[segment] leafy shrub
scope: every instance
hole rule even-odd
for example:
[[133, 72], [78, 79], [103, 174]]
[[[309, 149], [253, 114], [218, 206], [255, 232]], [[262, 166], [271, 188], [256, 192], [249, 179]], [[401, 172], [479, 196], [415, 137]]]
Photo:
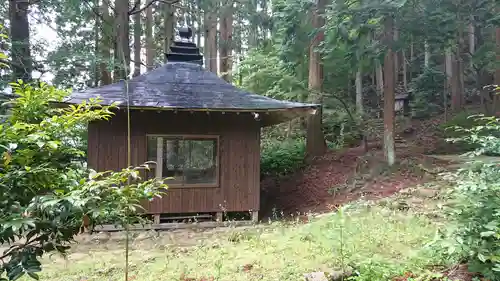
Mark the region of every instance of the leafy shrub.
[[[500, 280], [500, 166], [496, 164], [488, 164], [481, 162], [476, 162], [454, 174], [448, 175], [450, 179], [456, 183], [453, 193], [455, 205], [450, 216], [456, 224], [448, 238], [444, 240], [443, 244], [448, 250], [449, 257], [456, 255], [468, 261], [470, 271], [480, 273], [490, 280]], [[489, 152], [498, 152], [500, 147], [500, 139], [494, 135], [500, 132], [500, 120], [493, 117], [483, 119], [486, 125], [475, 126], [470, 129], [458, 128], [465, 135], [458, 140], [478, 147], [472, 155], [479, 155]]]
[[325, 133], [325, 138], [328, 142], [336, 144], [337, 147], [342, 147], [351, 145], [360, 141], [360, 132], [361, 117], [353, 115], [354, 121], [345, 110], [338, 109], [333, 110], [325, 110], [323, 114], [323, 129]]
[[429, 67], [424, 69], [424, 72], [414, 79], [410, 84], [410, 91], [412, 95], [411, 107], [412, 109], [412, 115], [417, 118], [423, 118], [431, 116], [434, 114], [442, 112], [444, 99], [443, 98], [443, 87], [445, 76], [439, 69]]
[[4, 275], [10, 280], [15, 280], [26, 274], [38, 280], [37, 272], [41, 271], [40, 257], [49, 252], [65, 253], [73, 239], [79, 233], [84, 216], [89, 217], [92, 223], [98, 223], [110, 218], [118, 224], [125, 225], [138, 218], [139, 214], [136, 209], [141, 201], [151, 199], [167, 186], [156, 180], [141, 181], [139, 177], [140, 171], [148, 167], [127, 168], [117, 172], [96, 173], [85, 169], [83, 164], [77, 160], [84, 154], [80, 147], [82, 132], [89, 121], [107, 119], [112, 115], [111, 107], [102, 107], [94, 100], [64, 109], [54, 109], [49, 106], [49, 101], [60, 100], [65, 93], [45, 84], [35, 87], [20, 83], [12, 85], [17, 98], [12, 101], [12, 112], [6, 122], [0, 125], [0, 243], [8, 247], [0, 258], [0, 280], [5, 280]]
[[261, 154], [261, 176], [275, 176], [288, 174], [302, 168], [305, 164], [304, 158], [305, 154], [305, 143], [304, 139], [291, 139], [283, 141], [278, 141], [273, 139], [262, 141]]
[[266, 52], [265, 54], [259, 53], [259, 50], [255, 49], [250, 51], [239, 68], [240, 74], [242, 77], [242, 87], [254, 93], [284, 100], [302, 100], [307, 93], [307, 83], [298, 79], [296, 75], [287, 68], [283, 61], [279, 58], [275, 52]]
[[472, 152], [477, 155], [481, 154], [493, 156], [500, 155], [500, 130], [498, 130], [498, 119], [491, 117], [485, 117], [482, 115], [468, 115], [468, 112], [462, 112], [453, 117], [450, 121], [442, 125], [441, 128], [446, 138], [455, 144], [460, 151], [465, 152]]
[[456, 203], [453, 209], [452, 214], [457, 226], [452, 233], [453, 243], [448, 243], [448, 252], [452, 254], [456, 253], [469, 261], [469, 270], [473, 272], [479, 272], [492, 280], [500, 280], [500, 217], [497, 215], [500, 214], [500, 169], [497, 165], [489, 164], [479, 163], [472, 168], [462, 170], [456, 176], [456, 186], [454, 192]]

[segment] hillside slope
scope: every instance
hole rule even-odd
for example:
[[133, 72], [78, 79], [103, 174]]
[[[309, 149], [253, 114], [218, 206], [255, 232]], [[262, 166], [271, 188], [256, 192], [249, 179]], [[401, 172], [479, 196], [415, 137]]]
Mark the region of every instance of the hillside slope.
[[[366, 154], [362, 147], [351, 148], [338, 151], [328, 151], [325, 155], [314, 160], [310, 165], [292, 174], [278, 178], [267, 178], [262, 181], [262, 213], [268, 216], [274, 216], [278, 213], [288, 215], [309, 212], [324, 212], [350, 201], [360, 198], [375, 199], [389, 196], [406, 187], [412, 186], [426, 181], [433, 177], [432, 170], [448, 163], [428, 156], [425, 154], [434, 150], [435, 146], [443, 140], [437, 134], [437, 129], [442, 119], [441, 115], [431, 119], [421, 121], [416, 119], [404, 127], [397, 122], [396, 152], [398, 163], [393, 167], [389, 167], [385, 164], [380, 136], [370, 136], [369, 148]], [[372, 127], [373, 131], [382, 131]], [[374, 124], [381, 124], [375, 120]]]

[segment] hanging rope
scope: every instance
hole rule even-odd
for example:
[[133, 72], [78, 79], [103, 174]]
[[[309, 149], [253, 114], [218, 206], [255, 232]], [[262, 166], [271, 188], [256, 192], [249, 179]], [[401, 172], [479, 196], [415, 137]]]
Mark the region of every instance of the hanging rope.
[[[124, 81], [126, 97], [127, 99], [127, 110], [126, 108], [127, 114], [127, 167], [131, 167], [131, 123], [130, 108], [129, 87], [127, 77], [128, 79], [128, 74], [126, 73], [126, 77]], [[125, 228], [126, 230], [126, 253], [125, 264], [126, 262], [125, 269], [125, 281], [128, 281], [129, 265], [129, 234], [128, 221], [127, 224]], [[125, 72], [126, 72], [126, 68], [125, 67]]]
[[[127, 69], [128, 69], [123, 48], [120, 48], [121, 54], [124, 70], [125, 76], [123, 80], [124, 82], [124, 89], [126, 97], [127, 126], [127, 168], [131, 167], [131, 125], [130, 106], [130, 102], [128, 78], [128, 74]], [[129, 230], [128, 221], [126, 221], [124, 226], [126, 234], [125, 247], [125, 281], [128, 281], [129, 269]], [[130, 180], [129, 178], [128, 184], [130, 184]]]

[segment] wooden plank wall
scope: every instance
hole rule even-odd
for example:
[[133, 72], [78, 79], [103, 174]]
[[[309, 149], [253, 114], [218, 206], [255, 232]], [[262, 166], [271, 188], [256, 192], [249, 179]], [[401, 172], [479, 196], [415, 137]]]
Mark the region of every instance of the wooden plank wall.
[[[164, 213], [216, 212], [225, 211], [258, 211], [260, 202], [260, 127], [251, 114], [219, 113], [206, 113], [139, 111], [131, 111], [131, 129], [132, 165], [139, 165], [147, 161], [146, 134], [201, 134], [220, 135], [219, 161], [220, 183], [219, 187], [181, 188], [170, 188], [164, 197], [145, 203], [146, 211], [151, 214]], [[117, 170], [127, 166], [127, 118], [125, 112], [118, 112], [110, 121], [99, 121], [89, 125], [88, 148], [88, 162], [90, 167], [99, 171]]]

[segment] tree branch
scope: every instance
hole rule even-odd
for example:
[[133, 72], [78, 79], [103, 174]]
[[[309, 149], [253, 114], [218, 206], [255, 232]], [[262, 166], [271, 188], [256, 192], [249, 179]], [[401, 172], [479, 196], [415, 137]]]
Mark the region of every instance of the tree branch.
[[174, 4], [179, 2], [181, 0], [151, 0], [145, 4], [146, 5], [141, 8], [139, 8], [139, 2], [141, 1], [135, 1], [134, 6], [128, 13], [128, 15], [133, 15], [139, 13], [140, 13], [156, 2], [158, 2], [168, 4]]
[[103, 16], [103, 15], [98, 12], [98, 8], [96, 7], [92, 7], [90, 3], [89, 4], [88, 0], [84, 0], [83, 2], [90, 8], [94, 15], [95, 15], [101, 19], [101, 21], [105, 22], [105, 20]]
[[8, 257], [16, 250], [24, 248], [27, 246], [31, 245], [32, 243], [37, 242], [38, 237], [33, 237], [33, 239], [25, 242], [26, 243], [19, 243], [11, 245], [3, 254], [4, 255], [0, 256], [0, 260], [3, 262], [4, 259]]

